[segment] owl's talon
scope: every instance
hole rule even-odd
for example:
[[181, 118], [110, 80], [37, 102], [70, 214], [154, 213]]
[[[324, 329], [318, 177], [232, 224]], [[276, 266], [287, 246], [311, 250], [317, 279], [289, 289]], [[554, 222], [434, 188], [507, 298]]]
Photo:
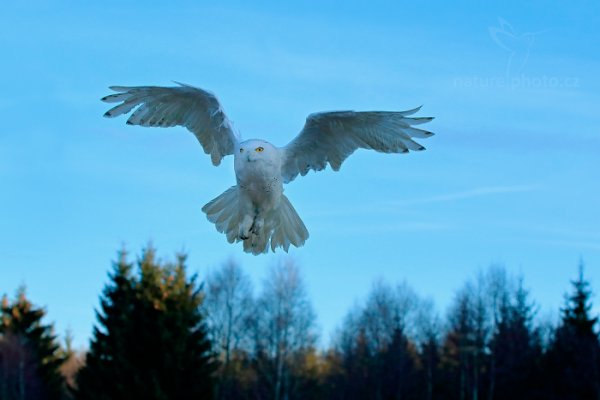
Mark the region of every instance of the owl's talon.
[[245, 216], [239, 228], [239, 230], [238, 237], [242, 240], [246, 240], [250, 237], [253, 224], [253, 218], [249, 216]]
[[254, 235], [259, 235], [264, 225], [264, 219], [260, 218], [256, 218], [251, 228], [251, 233], [256, 234]]

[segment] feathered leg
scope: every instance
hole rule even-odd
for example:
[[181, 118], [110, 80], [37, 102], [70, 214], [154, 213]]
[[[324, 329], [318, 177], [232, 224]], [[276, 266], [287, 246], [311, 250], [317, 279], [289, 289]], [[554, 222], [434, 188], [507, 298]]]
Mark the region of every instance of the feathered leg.
[[309, 235], [305, 226], [286, 196], [282, 195], [279, 203], [273, 209], [261, 209], [255, 206], [248, 196], [237, 186], [233, 186], [222, 194], [209, 202], [202, 209], [207, 215], [208, 220], [214, 223], [219, 232], [225, 233], [229, 242], [243, 241], [243, 250], [256, 255], [267, 252], [270, 246], [272, 251], [280, 247], [287, 252], [291, 244], [297, 247], [302, 246]]

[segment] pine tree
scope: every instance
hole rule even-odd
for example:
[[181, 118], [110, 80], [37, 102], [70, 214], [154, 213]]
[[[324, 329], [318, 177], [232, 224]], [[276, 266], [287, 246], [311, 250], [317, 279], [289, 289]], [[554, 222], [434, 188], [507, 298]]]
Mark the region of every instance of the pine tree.
[[423, 398], [427, 400], [431, 400], [435, 398], [439, 389], [439, 381], [440, 379], [438, 370], [441, 362], [439, 351], [439, 344], [434, 332], [428, 332], [426, 339], [421, 345], [419, 357], [421, 366], [421, 379]]
[[341, 387], [345, 389], [343, 398], [352, 400], [368, 398], [375, 392], [374, 375], [376, 375], [374, 357], [368, 345], [364, 329], [360, 329], [353, 341], [342, 354], [344, 371]]
[[64, 339], [64, 344], [61, 349], [60, 354], [65, 360], [60, 369], [61, 373], [64, 377], [68, 388], [72, 388], [76, 386], [75, 377], [77, 372], [84, 364], [85, 353], [82, 351], [78, 351], [74, 349], [73, 344], [74, 337], [70, 329], [66, 331]]
[[380, 389], [382, 399], [407, 399], [405, 400], [420, 398], [418, 385], [419, 383], [416, 364], [417, 358], [417, 354], [415, 346], [411, 343], [404, 333], [401, 327], [394, 329], [390, 343], [376, 355], [379, 367], [377, 373], [381, 382]]
[[547, 374], [546, 381], [550, 383], [548, 398], [565, 399], [600, 399], [600, 376], [599, 372], [600, 358], [600, 345], [595, 328], [598, 318], [589, 315], [592, 308], [591, 299], [592, 292], [588, 281], [584, 279], [583, 262], [579, 267], [579, 278], [572, 282], [574, 292], [566, 298], [566, 304], [562, 311], [562, 319], [561, 324], [556, 331], [555, 337], [547, 356], [546, 363]]
[[128, 353], [132, 336], [132, 330], [130, 318], [135, 311], [136, 305], [132, 270], [133, 266], [127, 262], [127, 254], [123, 250], [119, 254], [119, 261], [113, 265], [113, 270], [109, 277], [111, 283], [105, 287], [100, 302], [101, 311], [95, 311], [99, 326], [93, 326], [93, 338], [90, 345], [90, 350], [86, 357], [86, 365], [77, 373], [77, 398], [88, 399], [117, 398], [122, 388], [117, 382], [126, 382], [132, 378], [132, 367], [128, 361], [130, 357]]
[[541, 346], [538, 333], [532, 328], [532, 321], [534, 314], [534, 309], [528, 298], [528, 293], [520, 282], [513, 298], [511, 302], [507, 295], [499, 308], [499, 319], [490, 346], [494, 363], [490, 373], [495, 375], [490, 378], [491, 392], [490, 398], [501, 399], [507, 398], [516, 399], [530, 399], [537, 390], [535, 376], [539, 368], [541, 353]]
[[65, 392], [65, 383], [59, 369], [64, 360], [60, 353], [56, 337], [52, 331], [52, 326], [43, 324], [42, 320], [45, 315], [45, 310], [34, 306], [26, 297], [25, 288], [20, 288], [14, 301], [10, 303], [6, 296], [2, 299], [0, 327], [0, 398], [4, 400], [26, 400], [31, 399], [56, 400], [61, 399]]
[[212, 399], [214, 365], [211, 348], [201, 308], [203, 293], [194, 276], [188, 279], [185, 270], [185, 256], [179, 255], [175, 264], [162, 265], [155, 259], [155, 250], [147, 248], [138, 261], [138, 275], [132, 272], [133, 266], [127, 262], [126, 252], [121, 251], [109, 277], [111, 282], [104, 290], [101, 300], [101, 311], [97, 313], [98, 325], [94, 330], [89, 353], [85, 365], [77, 376], [76, 398], [81, 399], [197, 399]]
[[374, 284], [364, 306], [356, 307], [349, 312], [336, 338], [336, 351], [339, 362], [339, 369], [328, 381], [340, 388], [331, 398], [350, 399], [409, 399], [422, 397], [418, 387], [420, 376], [417, 347], [407, 333], [408, 329], [414, 329], [418, 309], [420, 302], [413, 290], [404, 283], [393, 287], [380, 280]]
[[459, 292], [449, 316], [449, 329], [443, 341], [441, 351], [441, 367], [443, 368], [442, 385], [441, 389], [443, 398], [463, 400], [473, 398], [474, 374], [477, 347], [473, 293], [468, 286]]

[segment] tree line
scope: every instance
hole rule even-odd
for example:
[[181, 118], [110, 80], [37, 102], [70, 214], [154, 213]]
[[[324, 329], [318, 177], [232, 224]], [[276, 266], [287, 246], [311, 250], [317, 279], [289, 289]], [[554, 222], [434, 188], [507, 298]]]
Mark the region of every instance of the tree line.
[[177, 254], [174, 262], [162, 262], [150, 246], [132, 263], [125, 250], [119, 251], [100, 299], [97, 318], [87, 352], [74, 351], [70, 334], [60, 343], [51, 325], [43, 322], [45, 310], [33, 304], [21, 288], [13, 298], [3, 297], [0, 312], [0, 400], [58, 399], [265, 399], [282, 400], [305, 399], [428, 399], [486, 400], [503, 399], [600, 399], [600, 347], [596, 316], [592, 315], [592, 292], [582, 264], [561, 309], [559, 323], [542, 322], [535, 316], [538, 310], [521, 277], [510, 276], [504, 267], [493, 266], [469, 280], [458, 290], [445, 316], [438, 315], [432, 302], [417, 295], [406, 282], [395, 285], [376, 280], [367, 298], [351, 307], [326, 348], [319, 347], [316, 317], [297, 265], [289, 258], [272, 267], [258, 294], [247, 275], [239, 264], [229, 261], [207, 275], [202, 282], [187, 271], [185, 254]]

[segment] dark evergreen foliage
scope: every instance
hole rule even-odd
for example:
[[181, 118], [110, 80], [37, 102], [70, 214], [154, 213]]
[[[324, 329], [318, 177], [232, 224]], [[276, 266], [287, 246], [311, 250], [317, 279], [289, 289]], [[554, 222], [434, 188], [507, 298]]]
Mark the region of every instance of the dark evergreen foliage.
[[420, 366], [421, 365], [419, 382], [421, 398], [427, 400], [431, 400], [439, 397], [439, 393], [441, 385], [440, 380], [440, 361], [441, 363], [439, 344], [433, 332], [429, 332], [422, 346], [419, 355]]
[[343, 355], [345, 372], [343, 376], [343, 382], [346, 389], [346, 394], [348, 399], [359, 399], [370, 395], [374, 392], [376, 379], [373, 364], [374, 355], [372, 350], [369, 346], [367, 340], [364, 330], [361, 329], [353, 344], [347, 348], [347, 352]]
[[379, 361], [377, 364], [379, 378], [381, 382], [378, 386], [380, 394], [379, 398], [384, 399], [414, 399], [419, 398], [420, 390], [419, 386], [417, 365], [417, 357], [416, 350], [414, 346], [405, 335], [401, 328], [395, 328], [389, 345], [378, 355]]
[[185, 269], [185, 256], [178, 256], [176, 264], [161, 265], [156, 259], [154, 250], [150, 248], [144, 251], [138, 262], [138, 275], [132, 273], [133, 266], [127, 262], [125, 251], [121, 252], [101, 299], [101, 311], [97, 313], [98, 324], [95, 328], [86, 363], [77, 376], [76, 399], [211, 399], [213, 395], [213, 374], [215, 365], [201, 307], [203, 295], [195, 277], [187, 279]]
[[538, 380], [541, 364], [542, 347], [538, 333], [532, 326], [532, 321], [534, 314], [534, 307], [529, 303], [528, 293], [520, 283], [512, 301], [505, 301], [500, 307], [499, 320], [490, 344], [491, 357], [489, 371], [489, 390], [493, 398], [500, 399], [510, 398], [515, 400], [522, 399], [533, 399], [539, 392], [539, 384]]
[[450, 328], [444, 340], [442, 347], [442, 353], [441, 366], [444, 372], [440, 390], [443, 398], [452, 399], [467, 399], [478, 395], [479, 382], [478, 378], [481, 371], [477, 371], [481, 364], [475, 361], [479, 353], [477, 343], [472, 294], [466, 290], [458, 294], [454, 307], [449, 316]]
[[[290, 265], [274, 268], [262, 296], [256, 299], [244, 284], [243, 272], [228, 265], [231, 279], [214, 280], [209, 307], [202, 307], [204, 294], [194, 277], [186, 277], [185, 256], [179, 256], [174, 264], [159, 263], [152, 248], [143, 251], [136, 268], [121, 251], [100, 299], [98, 320], [84, 366], [77, 375], [73, 395], [78, 399], [174, 399], [341, 400], [444, 399], [471, 400], [568, 399], [600, 399], [600, 342], [597, 331], [598, 316], [592, 315], [592, 291], [581, 266], [561, 313], [561, 321], [548, 337], [534, 322], [535, 308], [521, 280], [510, 280], [504, 270], [496, 268], [468, 283], [457, 294], [443, 325], [406, 285], [391, 286], [379, 281], [364, 304], [351, 310], [329, 349], [323, 352], [315, 348], [314, 316], [297, 268]], [[3, 298], [0, 329], [0, 400], [67, 399], [59, 369], [67, 356], [76, 354], [70, 346], [61, 351], [49, 326], [40, 323], [45, 311], [31, 305], [22, 291], [12, 303]], [[209, 327], [212, 339], [220, 343], [221, 354], [214, 354], [208, 337]], [[224, 360], [217, 371], [217, 359]]]
[[562, 322], [556, 331], [554, 339], [546, 356], [545, 365], [547, 369], [548, 387], [548, 399], [600, 399], [600, 345], [595, 328], [598, 318], [590, 315], [591, 307], [591, 292], [589, 282], [584, 279], [582, 263], [579, 269], [579, 276], [577, 280], [572, 281], [573, 291], [566, 299], [566, 304], [562, 311]]
[[43, 309], [35, 307], [27, 298], [23, 287], [18, 293], [14, 301], [10, 302], [5, 296], [2, 300], [0, 318], [0, 400], [59, 400], [65, 395], [65, 381], [59, 371], [60, 367], [65, 360], [61, 353], [51, 326], [41, 323], [45, 313]]
[[379, 400], [394, 399], [420, 399], [425, 393], [421, 387], [422, 373], [419, 364], [418, 350], [414, 341], [406, 335], [405, 329], [414, 319], [414, 311], [417, 301], [412, 290], [405, 285], [399, 285], [394, 288], [382, 282], [378, 282], [374, 286], [364, 306], [349, 313], [339, 335], [333, 359], [336, 363], [328, 378], [328, 399], [359, 399], [370, 398]]

